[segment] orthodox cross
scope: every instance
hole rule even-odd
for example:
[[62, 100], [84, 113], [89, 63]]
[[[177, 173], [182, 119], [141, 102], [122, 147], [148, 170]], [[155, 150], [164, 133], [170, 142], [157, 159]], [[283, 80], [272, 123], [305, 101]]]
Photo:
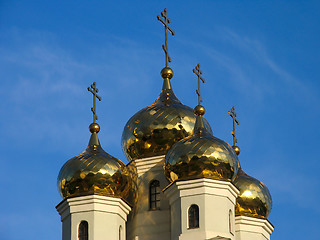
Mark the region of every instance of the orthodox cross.
[[101, 97], [97, 95], [98, 91], [98, 89], [96, 87], [96, 82], [93, 82], [89, 88], [88, 86], [88, 91], [92, 93], [93, 95], [93, 108], [92, 106], [91, 110], [93, 113], [93, 122], [95, 123], [98, 118], [96, 114], [96, 98], [100, 101], [101, 101]]
[[196, 92], [198, 96], [198, 105], [200, 105], [202, 101], [200, 89], [200, 86], [201, 80], [204, 84], [205, 82], [205, 80], [201, 77], [202, 73], [202, 71], [200, 69], [200, 64], [196, 64], [198, 65], [193, 69], [193, 73], [195, 73], [198, 77], [198, 90], [197, 88]]
[[168, 48], [168, 31], [173, 35], [176, 33], [170, 28], [168, 24], [171, 22], [169, 18], [167, 16], [167, 11], [166, 7], [162, 13], [161, 11], [161, 16], [164, 18], [162, 19], [158, 14], [157, 19], [164, 25], [165, 29], [165, 45], [162, 45], [162, 47], [165, 53], [166, 59], [166, 67], [168, 67], [168, 63], [171, 62], [171, 58], [169, 57]]
[[235, 111], [235, 107], [233, 106], [229, 112], [228, 110], [228, 114], [232, 117], [233, 121], [233, 131], [231, 131], [231, 133], [233, 136], [233, 146], [236, 146], [237, 141], [235, 133], [235, 122], [238, 126], [239, 125], [239, 121], [236, 119], [237, 115]]

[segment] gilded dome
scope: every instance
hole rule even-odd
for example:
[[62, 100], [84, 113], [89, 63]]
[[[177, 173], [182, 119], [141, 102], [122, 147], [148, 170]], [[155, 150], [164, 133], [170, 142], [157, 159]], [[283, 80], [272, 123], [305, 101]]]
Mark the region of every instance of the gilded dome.
[[198, 113], [197, 120], [194, 129], [194, 133], [190, 136], [185, 138], [173, 146], [168, 152], [166, 156], [165, 169], [166, 176], [170, 182], [177, 180], [200, 178], [210, 178], [220, 180], [232, 181], [236, 176], [238, 169], [238, 158], [231, 146], [222, 140], [213, 136], [209, 131], [207, 131], [203, 124], [203, 118], [200, 114], [204, 114], [204, 110], [196, 106], [195, 112]]
[[[193, 113], [193, 109], [182, 104], [175, 95], [171, 87], [170, 79], [173, 75], [171, 68], [164, 68], [168, 71], [162, 71], [161, 74], [164, 79], [163, 88], [160, 95], [154, 103], [144, 108], [131, 117], [125, 126], [122, 136], [122, 149], [126, 156], [130, 160], [138, 159], [155, 156], [165, 155], [170, 148], [176, 143], [182, 139], [192, 134], [196, 118]], [[212, 132], [210, 126], [206, 120], [204, 120], [204, 124], [208, 131]]]
[[90, 130], [92, 133], [88, 147], [85, 151], [67, 161], [61, 169], [58, 176], [58, 188], [60, 193], [63, 198], [93, 194], [125, 198], [129, 190], [129, 185], [128, 183], [130, 180], [128, 176], [126, 166], [121, 161], [105, 152], [100, 145], [97, 134], [100, 128], [98, 124], [94, 123], [90, 125]]
[[235, 215], [241, 215], [265, 219], [269, 216], [272, 208], [272, 200], [271, 195], [267, 187], [260, 181], [248, 175], [240, 168], [238, 174], [236, 178], [233, 182], [236, 187], [241, 191], [236, 201], [236, 206]]

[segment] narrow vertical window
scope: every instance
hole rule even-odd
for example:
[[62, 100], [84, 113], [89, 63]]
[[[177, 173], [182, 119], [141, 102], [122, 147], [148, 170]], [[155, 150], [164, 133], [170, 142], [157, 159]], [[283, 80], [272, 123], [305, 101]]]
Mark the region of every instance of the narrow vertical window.
[[160, 182], [158, 180], [154, 180], [150, 183], [149, 190], [149, 204], [150, 210], [156, 210], [160, 208]]
[[78, 235], [78, 239], [81, 240], [88, 240], [88, 222], [86, 221], [81, 221], [80, 226], [79, 224]]
[[231, 208], [229, 211], [229, 230], [232, 235], [233, 233], [233, 214]]
[[199, 228], [199, 207], [197, 205], [193, 204], [194, 205], [191, 205], [188, 211], [188, 221], [189, 219], [188, 223], [189, 229], [198, 228]]
[[122, 226], [120, 224], [119, 231], [119, 240], [122, 240]]

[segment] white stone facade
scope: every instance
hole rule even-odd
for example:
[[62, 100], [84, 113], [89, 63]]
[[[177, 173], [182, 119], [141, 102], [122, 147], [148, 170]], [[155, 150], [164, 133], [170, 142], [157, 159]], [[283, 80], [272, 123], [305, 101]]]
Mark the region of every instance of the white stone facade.
[[[223, 237], [229, 239], [235, 240], [235, 232], [232, 225], [234, 222], [234, 213], [236, 198], [239, 192], [233, 184], [229, 182], [203, 178], [194, 180], [180, 181], [176, 182], [171, 185], [165, 190], [165, 194], [169, 200], [172, 211], [171, 216], [171, 240], [208, 239], [212, 239], [216, 237]], [[188, 209], [193, 205], [197, 205], [199, 208], [199, 227], [190, 229], [188, 221]]]
[[[169, 183], [164, 174], [164, 156], [134, 160], [129, 165], [136, 167], [137, 179], [138, 199], [136, 205], [130, 207], [123, 199], [94, 195], [70, 198], [64, 200], [56, 207], [61, 217], [63, 228], [63, 240], [78, 240], [79, 225], [81, 221], [88, 221], [88, 240], [163, 240], [212, 240], [216, 239], [243, 240], [270, 240], [270, 236], [273, 230], [271, 223], [267, 220], [243, 216], [235, 216], [235, 205], [239, 190], [230, 182], [203, 178]], [[150, 210], [150, 183], [155, 180], [159, 181], [160, 187], [158, 209]], [[199, 210], [199, 227], [189, 228], [189, 220], [188, 211], [191, 205], [197, 205]]]
[[[136, 160], [134, 161], [138, 177], [138, 200], [136, 206], [134, 206], [135, 210], [134, 216], [130, 216], [127, 225], [127, 239], [130, 240], [145, 240], [170, 239], [170, 209], [169, 202], [166, 198], [161, 190], [165, 188], [169, 183], [165, 177], [164, 172], [164, 156], [159, 156], [157, 157], [153, 157]], [[160, 181], [160, 205], [158, 210], [150, 210], [149, 201], [149, 189], [150, 183], [155, 180]]]
[[273, 225], [267, 220], [244, 216], [237, 216], [235, 220], [236, 238], [238, 240], [270, 240], [270, 236], [274, 229]]
[[93, 240], [105, 240], [107, 239], [124, 240], [126, 236], [126, 226], [127, 216], [131, 209], [123, 200], [117, 198], [95, 195], [76, 197], [63, 200], [56, 208], [61, 216], [62, 226], [62, 240], [78, 240], [79, 226], [82, 221], [86, 221], [88, 224], [88, 239]]

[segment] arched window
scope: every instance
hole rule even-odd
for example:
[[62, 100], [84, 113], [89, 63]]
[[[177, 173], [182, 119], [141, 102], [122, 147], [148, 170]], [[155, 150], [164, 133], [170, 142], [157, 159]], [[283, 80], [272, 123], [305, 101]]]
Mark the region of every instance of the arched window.
[[150, 210], [156, 210], [160, 208], [160, 182], [158, 180], [154, 180], [150, 183], [149, 190], [149, 204]]
[[88, 240], [88, 222], [86, 221], [81, 221], [80, 226], [79, 224], [78, 235], [78, 239], [81, 240]]
[[199, 207], [197, 205], [193, 204], [194, 205], [191, 205], [188, 211], [188, 219], [189, 221], [188, 220], [189, 229], [198, 228], [199, 228]]
[[229, 211], [229, 230], [232, 235], [233, 233], [234, 230], [233, 229], [233, 214], [231, 208]]
[[122, 240], [122, 226], [120, 224], [119, 229], [119, 240]]

